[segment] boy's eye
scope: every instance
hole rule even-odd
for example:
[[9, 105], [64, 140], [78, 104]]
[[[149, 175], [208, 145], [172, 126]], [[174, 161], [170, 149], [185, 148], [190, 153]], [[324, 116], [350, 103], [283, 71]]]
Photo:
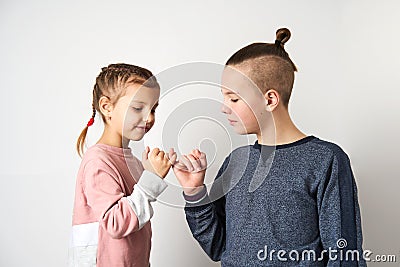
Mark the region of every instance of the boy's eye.
[[236, 102], [240, 99], [231, 99], [230, 98], [231, 102]]
[[142, 108], [133, 107], [134, 110], [137, 111], [142, 111]]

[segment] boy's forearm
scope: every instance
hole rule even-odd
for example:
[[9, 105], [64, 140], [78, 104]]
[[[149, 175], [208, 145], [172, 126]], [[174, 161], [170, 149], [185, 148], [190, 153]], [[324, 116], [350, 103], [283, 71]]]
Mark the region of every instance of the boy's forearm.
[[[344, 256], [343, 261], [329, 258], [328, 266], [350, 266], [367, 266], [363, 257], [362, 240], [362, 229], [356, 182], [354, 178], [348, 158], [344, 156], [341, 158], [335, 158], [332, 165], [332, 170], [325, 187], [322, 191], [322, 184], [320, 192], [324, 192], [320, 196], [322, 200], [319, 215], [320, 223], [319, 221], [320, 235], [324, 250], [335, 249], [342, 252]], [[351, 255], [355, 254], [355, 260]]]
[[194, 237], [199, 243], [202, 248], [213, 261], [220, 261], [222, 253], [225, 249], [225, 224], [218, 215], [215, 209], [214, 203], [211, 204], [207, 192], [202, 199], [197, 201], [197, 204], [191, 204], [187, 202], [185, 209], [186, 219], [190, 229]]
[[[220, 261], [223, 253], [225, 251], [226, 239], [226, 226], [225, 203], [225, 196], [221, 195], [218, 189], [221, 185], [221, 183], [214, 183], [210, 191], [210, 196], [208, 195], [206, 187], [204, 183], [200, 190], [193, 195], [184, 195], [186, 202], [185, 212], [188, 225], [194, 237], [199, 243], [202, 248], [213, 261]], [[217, 174], [216, 180], [218, 180], [224, 172], [229, 162], [229, 155], [224, 161], [224, 162]], [[215, 192], [220, 197], [216, 197]]]

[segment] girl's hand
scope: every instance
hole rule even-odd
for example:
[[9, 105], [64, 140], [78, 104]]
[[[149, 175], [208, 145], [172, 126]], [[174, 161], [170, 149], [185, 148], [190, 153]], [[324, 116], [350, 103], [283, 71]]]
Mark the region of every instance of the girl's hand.
[[167, 174], [170, 168], [175, 162], [177, 157], [176, 153], [170, 150], [170, 154], [169, 155], [165, 154], [165, 152], [157, 148], [154, 148], [150, 153], [150, 148], [147, 146], [145, 150], [142, 155], [142, 163], [145, 169], [146, 170], [150, 171], [157, 175], [163, 179]]
[[192, 150], [190, 154], [181, 156], [178, 163], [173, 166], [173, 170], [186, 195], [193, 195], [197, 193], [201, 190], [204, 183], [205, 174], [207, 166], [207, 161], [205, 153], [201, 152], [197, 149]]

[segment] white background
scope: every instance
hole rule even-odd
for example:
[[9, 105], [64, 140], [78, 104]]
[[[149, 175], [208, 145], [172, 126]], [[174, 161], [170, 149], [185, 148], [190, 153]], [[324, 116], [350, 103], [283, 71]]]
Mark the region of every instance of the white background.
[[[398, 1], [343, 1], [201, 1], [191, 4], [186, 1], [75, 1], [35, 1], [1, 0], [0, 7], [0, 74], [2, 129], [1, 133], [0, 204], [1, 217], [0, 266], [66, 266], [76, 173], [81, 162], [75, 151], [75, 141], [91, 114], [91, 92], [94, 80], [101, 67], [110, 63], [123, 62], [144, 66], [157, 73], [184, 62], [203, 61], [224, 64], [233, 52], [252, 42], [273, 42], [277, 28], [284, 26], [291, 30], [292, 37], [285, 47], [299, 68], [290, 105], [290, 113], [297, 124], [304, 132], [338, 143], [349, 154], [358, 185], [364, 235], [364, 248], [372, 250], [376, 254], [396, 254], [400, 263], [399, 171], [398, 166], [400, 146], [398, 140], [400, 133], [399, 107], [400, 61], [399, 45], [400, 5]], [[153, 224], [152, 266], [214, 266], [192, 238], [181, 209], [156, 203]], [[98, 119], [88, 138], [89, 146], [102, 131]], [[195, 134], [182, 141], [187, 144], [197, 141]], [[155, 145], [153, 138], [146, 138], [145, 143]], [[219, 163], [226, 155], [220, 154], [216, 159]], [[369, 266], [396, 266], [389, 264], [373, 264]]]

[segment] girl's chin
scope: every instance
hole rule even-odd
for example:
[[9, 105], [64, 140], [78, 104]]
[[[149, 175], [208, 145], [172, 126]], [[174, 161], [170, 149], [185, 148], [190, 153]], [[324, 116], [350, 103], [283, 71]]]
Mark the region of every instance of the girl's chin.
[[144, 133], [140, 135], [136, 135], [130, 140], [134, 141], [138, 141], [142, 140], [145, 134], [146, 133]]
[[125, 138], [130, 140], [131, 141], [138, 141], [142, 140], [145, 134], [145, 133], [141, 134], [134, 134], [134, 135], [132, 134], [128, 136], [125, 136]]

